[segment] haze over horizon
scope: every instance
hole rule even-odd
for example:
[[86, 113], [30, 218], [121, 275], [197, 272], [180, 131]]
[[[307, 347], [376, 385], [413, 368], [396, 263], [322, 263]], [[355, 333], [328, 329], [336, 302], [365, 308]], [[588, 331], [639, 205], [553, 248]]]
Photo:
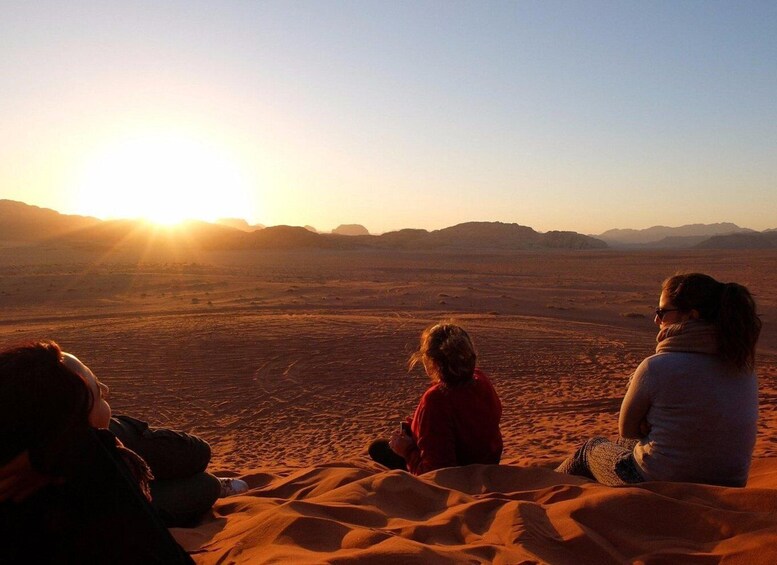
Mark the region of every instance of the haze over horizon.
[[[745, 232], [767, 233], [777, 231], [777, 227], [765, 230], [753, 230], [747, 226], [739, 226], [730, 222], [717, 222], [708, 224], [695, 223], [678, 226], [657, 225], [642, 229], [624, 228], [610, 228], [597, 234], [593, 233], [585, 234], [578, 232], [571, 232], [583, 236], [598, 238], [611, 244], [660, 243], [664, 238], [679, 237], [677, 244], [681, 247], [691, 246], [694, 242], [683, 244], [680, 240], [684, 237], [707, 237]], [[163, 232], [169, 228], [174, 232], [187, 233], [191, 226], [188, 221], [216, 224], [244, 231], [253, 231], [267, 228], [288, 226], [307, 229], [320, 234], [336, 233], [342, 235], [366, 235], [377, 236], [409, 229], [415, 231], [414, 228], [401, 227], [387, 232], [377, 232], [358, 222], [347, 224], [341, 224], [330, 230], [325, 230], [309, 225], [301, 226], [293, 224], [274, 225], [251, 224], [243, 218], [237, 217], [209, 220], [186, 220], [166, 226], [150, 224], [156, 234], [160, 228]], [[47, 207], [40, 207], [18, 201], [0, 199], [0, 216], [32, 219], [37, 214], [29, 215], [16, 208], [18, 204], [34, 209], [46, 210], [61, 214], [61, 212]], [[474, 229], [473, 236], [483, 227], [496, 223], [488, 221], [465, 221], [426, 231], [432, 233], [438, 230], [448, 231], [452, 228], [468, 226], [468, 229]], [[533, 226], [517, 222], [500, 222], [504, 227], [513, 226], [529, 228], [539, 234], [563, 231], [554, 229], [544, 230], [535, 230]], [[118, 217], [112, 219], [121, 222], [150, 222], [144, 218], [128, 218]], [[66, 215], [76, 219], [96, 218], [94, 216]], [[76, 232], [84, 225], [79, 221], [72, 230]], [[40, 220], [33, 220], [34, 224]]]
[[161, 221], [237, 217], [266, 225], [311, 225], [325, 232], [343, 224], [363, 224], [374, 234], [405, 228], [438, 229], [469, 221], [515, 222], [541, 231], [566, 230], [595, 235], [610, 229], [726, 222], [758, 230], [777, 228], [777, 4], [766, 2], [700, 2], [637, 4], [550, 2], [433, 3], [393, 4], [377, 2], [99, 2], [0, 4], [0, 124], [0, 196], [67, 213], [109, 218], [142, 216]]

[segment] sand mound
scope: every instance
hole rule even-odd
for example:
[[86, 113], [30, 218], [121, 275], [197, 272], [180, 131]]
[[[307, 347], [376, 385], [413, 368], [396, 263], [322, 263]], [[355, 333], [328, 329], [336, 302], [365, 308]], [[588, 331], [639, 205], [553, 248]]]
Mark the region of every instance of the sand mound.
[[242, 476], [252, 487], [248, 494], [219, 501], [210, 517], [196, 529], [173, 529], [174, 535], [199, 564], [232, 563], [479, 563], [718, 563], [775, 563], [777, 554], [777, 459], [756, 459], [747, 489], [738, 489], [685, 484], [647, 483], [638, 487], [609, 488], [579, 478], [561, 475], [540, 467], [475, 465], [441, 470], [419, 477], [400, 471], [383, 471], [362, 460], [305, 468], [288, 475], [259, 471]]

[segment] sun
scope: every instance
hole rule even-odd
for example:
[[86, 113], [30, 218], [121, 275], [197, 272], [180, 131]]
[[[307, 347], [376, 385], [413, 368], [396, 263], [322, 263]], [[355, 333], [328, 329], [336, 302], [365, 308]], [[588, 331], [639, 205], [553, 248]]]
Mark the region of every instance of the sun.
[[107, 219], [143, 219], [163, 225], [172, 225], [191, 219], [210, 221], [225, 217], [245, 218], [254, 212], [253, 196], [241, 168], [234, 158], [222, 148], [201, 139], [169, 132], [144, 132], [115, 140], [99, 149], [85, 164], [76, 186], [77, 200], [75, 207], [80, 213]]

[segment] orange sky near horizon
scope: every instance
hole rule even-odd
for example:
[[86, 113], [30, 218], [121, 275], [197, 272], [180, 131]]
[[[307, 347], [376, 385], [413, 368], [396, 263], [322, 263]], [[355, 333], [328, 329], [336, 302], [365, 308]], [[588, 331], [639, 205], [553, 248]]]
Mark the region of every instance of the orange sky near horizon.
[[0, 4], [0, 125], [0, 198], [106, 219], [142, 217], [159, 222], [234, 217], [265, 225], [310, 225], [322, 231], [357, 222], [374, 234], [405, 228], [437, 229], [468, 221], [515, 222], [541, 231], [568, 230], [594, 235], [610, 229], [726, 222], [758, 230], [777, 228], [777, 20], [777, 7], [768, 3], [708, 4], [517, 3], [396, 5], [377, 2], [232, 2], [225, 4], [170, 2], [97, 3], [73, 1]]

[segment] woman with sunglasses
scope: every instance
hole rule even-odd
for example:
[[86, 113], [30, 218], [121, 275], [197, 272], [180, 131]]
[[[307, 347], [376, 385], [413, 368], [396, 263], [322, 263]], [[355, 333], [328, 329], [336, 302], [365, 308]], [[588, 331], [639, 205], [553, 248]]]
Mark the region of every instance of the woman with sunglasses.
[[754, 370], [755, 350], [761, 327], [753, 298], [747, 288], [735, 283], [721, 283], [706, 274], [677, 274], [664, 281], [654, 321], [659, 327], [656, 353], [642, 362], [631, 377], [619, 416], [620, 439], [615, 443], [601, 437], [590, 439], [558, 467], [555, 471], [588, 477], [606, 485], [615, 486], [646, 481], [677, 481], [729, 486], [744, 486], [747, 480], [756, 434], [758, 411], [757, 379]]

